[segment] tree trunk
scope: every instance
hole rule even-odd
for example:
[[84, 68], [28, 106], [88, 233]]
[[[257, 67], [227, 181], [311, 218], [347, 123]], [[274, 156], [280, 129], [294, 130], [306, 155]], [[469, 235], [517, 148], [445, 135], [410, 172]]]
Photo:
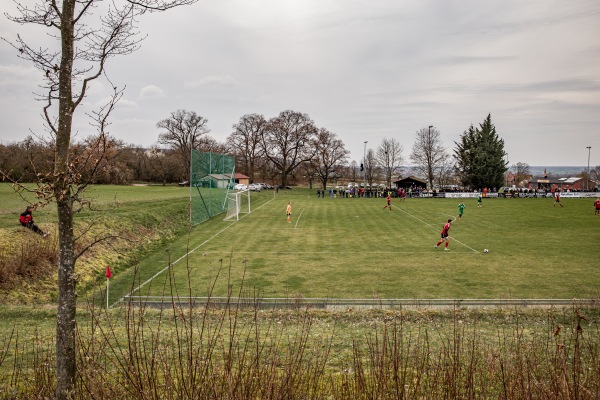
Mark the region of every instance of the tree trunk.
[[430, 189], [434, 190], [433, 189], [434, 173], [433, 171], [432, 164], [430, 161], [428, 164], [428, 178]]
[[59, 83], [59, 117], [56, 138], [54, 173], [54, 194], [57, 204], [59, 252], [58, 257], [58, 299], [56, 345], [56, 372], [57, 380], [56, 399], [73, 399], [75, 395], [76, 357], [75, 339], [76, 335], [76, 307], [75, 276], [74, 272], [75, 260], [73, 226], [73, 201], [70, 186], [69, 167], [69, 155], [73, 113], [74, 107], [72, 95], [72, 72], [74, 56], [74, 28], [73, 23], [76, 0], [64, 0], [61, 19], [61, 59]]
[[74, 251], [74, 243], [72, 217], [72, 204], [70, 199], [57, 201], [59, 234], [58, 277], [58, 286], [59, 290], [58, 303], [56, 341], [56, 352], [57, 364], [56, 368], [57, 380], [56, 399], [74, 399], [76, 369], [76, 349], [75, 345], [76, 339], [76, 283], [74, 269], [75, 264]]
[[282, 171], [281, 178], [281, 183], [282, 189], [285, 189], [287, 181], [287, 173], [284, 171]]

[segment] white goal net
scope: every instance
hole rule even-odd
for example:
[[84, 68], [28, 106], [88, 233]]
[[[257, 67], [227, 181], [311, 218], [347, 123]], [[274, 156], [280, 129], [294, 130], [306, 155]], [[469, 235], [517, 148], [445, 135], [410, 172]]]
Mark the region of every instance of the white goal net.
[[227, 212], [224, 221], [235, 220], [239, 220], [241, 214], [250, 213], [250, 190], [240, 191], [232, 192], [228, 193], [226, 198], [227, 204]]

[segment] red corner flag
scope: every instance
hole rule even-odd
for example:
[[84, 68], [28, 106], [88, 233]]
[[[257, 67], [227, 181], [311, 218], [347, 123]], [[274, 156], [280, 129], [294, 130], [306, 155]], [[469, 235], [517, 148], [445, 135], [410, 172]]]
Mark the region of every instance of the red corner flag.
[[108, 279], [112, 278], [112, 273], [109, 266], [107, 264], [105, 275], [107, 279], [108, 277]]

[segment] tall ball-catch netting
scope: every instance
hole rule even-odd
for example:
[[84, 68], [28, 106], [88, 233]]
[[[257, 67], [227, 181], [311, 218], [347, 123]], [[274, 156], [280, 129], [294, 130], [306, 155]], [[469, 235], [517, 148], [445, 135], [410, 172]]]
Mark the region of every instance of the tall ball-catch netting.
[[190, 168], [190, 223], [194, 225], [201, 223], [227, 210], [227, 193], [233, 190], [235, 183], [235, 157], [213, 153], [201, 153], [192, 149]]

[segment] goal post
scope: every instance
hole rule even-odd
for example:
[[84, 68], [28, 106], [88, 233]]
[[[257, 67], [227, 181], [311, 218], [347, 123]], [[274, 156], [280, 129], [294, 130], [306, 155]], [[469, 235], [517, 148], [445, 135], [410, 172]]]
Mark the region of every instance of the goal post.
[[231, 221], [233, 220], [238, 221], [240, 217], [240, 214], [246, 214], [251, 212], [250, 190], [244, 190], [246, 191], [230, 192], [226, 195], [227, 208], [227, 212], [224, 221]]

